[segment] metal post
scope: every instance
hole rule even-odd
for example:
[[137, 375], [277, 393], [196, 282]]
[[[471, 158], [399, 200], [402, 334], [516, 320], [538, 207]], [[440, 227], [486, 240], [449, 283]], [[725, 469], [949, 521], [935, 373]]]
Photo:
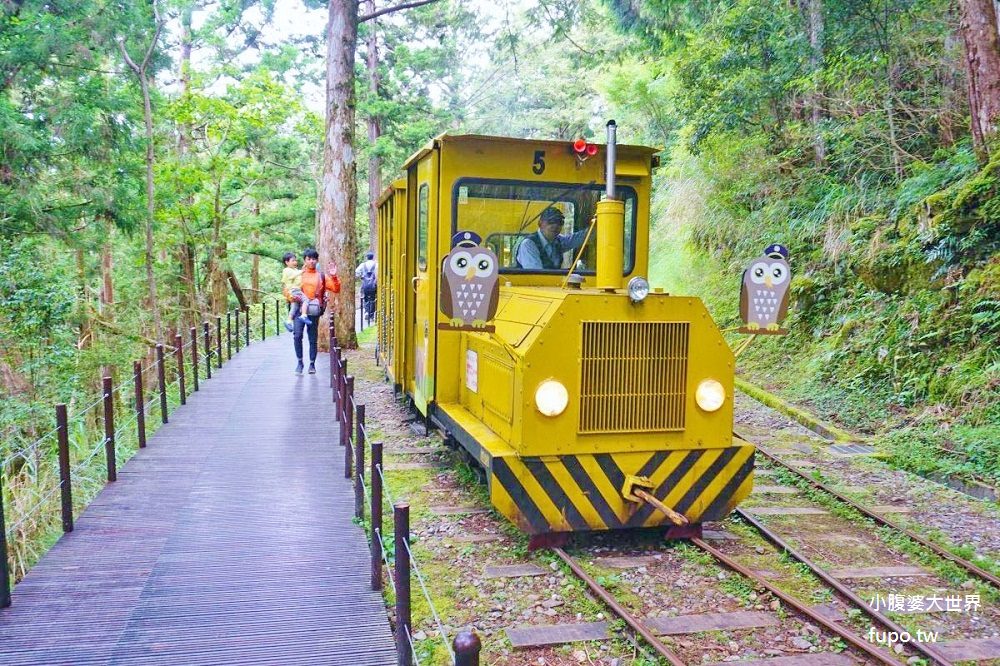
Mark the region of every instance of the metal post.
[[74, 527], [73, 520], [73, 511], [71, 477], [69, 453], [68, 420], [66, 404], [57, 404], [56, 409], [56, 415], [58, 438], [58, 459], [60, 480], [62, 525], [64, 532], [72, 532]]
[[382, 480], [381, 476], [382, 456], [382, 442], [373, 442], [371, 446], [371, 461], [370, 484], [371, 510], [372, 514], [371, 523], [372, 534], [371, 543], [371, 588], [376, 591], [382, 589], [382, 540], [383, 536], [382, 527]]
[[275, 299], [275, 325], [276, 335], [280, 336], [281, 332], [281, 324], [280, 303], [280, 299]]
[[481, 649], [481, 643], [480, 639], [474, 630], [464, 630], [458, 633], [453, 641], [453, 648], [455, 655], [455, 666], [479, 666], [480, 662], [479, 656]]
[[340, 360], [340, 374], [339, 379], [340, 383], [338, 391], [338, 402], [337, 407], [340, 420], [341, 429], [340, 446], [346, 446], [348, 437], [346, 427], [346, 418], [345, 413], [347, 409], [347, 385], [346, 381], [347, 377], [347, 359]]
[[245, 347], [248, 347], [250, 343], [250, 309], [248, 305], [245, 309], [244, 318]]
[[217, 368], [221, 369], [223, 361], [222, 350], [222, 337], [221, 314], [216, 317], [216, 348]]
[[177, 371], [180, 400], [181, 405], [186, 405], [185, 374], [183, 351], [183, 339], [180, 333], [175, 334], [175, 358], [177, 366]]
[[339, 388], [339, 367], [340, 369], [339, 359], [340, 349], [335, 347], [331, 347], [330, 358], [330, 378], [332, 393], [332, 400], [336, 411], [339, 398], [338, 392]]
[[240, 308], [235, 308], [233, 312], [234, 313], [235, 349], [236, 353], [239, 354], [241, 348], [240, 339]]
[[396, 638], [397, 646], [398, 666], [412, 666], [412, 655], [410, 641], [411, 618], [410, 597], [410, 560], [407, 548], [409, 541], [409, 505], [401, 502], [394, 505], [394, 523], [396, 612], [397, 634]]
[[344, 432], [346, 433], [345, 444], [345, 478], [352, 479], [352, 452], [353, 446], [352, 442], [353, 418], [353, 399], [354, 377], [347, 377], [347, 390], [344, 409]]
[[231, 361], [232, 355], [232, 345], [231, 326], [232, 312], [227, 310], [226, 315], [226, 350], [227, 354], [226, 359]]
[[8, 561], [8, 551], [6, 537], [6, 530], [3, 501], [3, 471], [0, 467], [0, 608], [5, 608], [11, 606], [10, 581], [10, 577]]
[[199, 389], [199, 368], [198, 349], [197, 330], [195, 326], [190, 327], [191, 350], [193, 374], [193, 389], [196, 393]]
[[206, 320], [203, 324], [204, 348], [204, 352], [206, 371], [206, 379], [211, 379], [212, 369], [209, 323]]
[[334, 375], [334, 357], [333, 353], [337, 346], [337, 336], [333, 334], [333, 313], [330, 313], [330, 385], [331, 387], [335, 386], [333, 377]]
[[135, 360], [133, 366], [134, 394], [138, 444], [139, 448], [145, 448], [146, 444], [144, 391], [141, 361]]
[[167, 405], [167, 393], [165, 373], [164, 348], [161, 342], [156, 345], [156, 352], [158, 371], [158, 377], [160, 397], [161, 422], [165, 424], [168, 422]]
[[355, 459], [355, 515], [358, 520], [362, 520], [364, 516], [364, 502], [363, 491], [364, 469], [365, 425], [365, 405], [356, 405]]
[[116, 470], [115, 443], [114, 416], [114, 407], [112, 377], [105, 376], [102, 380], [104, 399], [105, 450], [107, 461], [107, 474], [108, 482], [115, 482], [117, 477]]

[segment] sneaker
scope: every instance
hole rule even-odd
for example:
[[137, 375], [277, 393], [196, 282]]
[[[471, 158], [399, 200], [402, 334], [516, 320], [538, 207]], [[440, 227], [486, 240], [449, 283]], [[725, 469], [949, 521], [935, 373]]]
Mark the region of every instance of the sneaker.
[[293, 332], [294, 328], [293, 323], [287, 320], [284, 322], [284, 326], [288, 332]]
[[295, 369], [295, 374], [300, 375], [303, 373], [303, 363], [300, 359], [300, 362], [299, 360]]
[[310, 363], [308, 371], [309, 374], [316, 374], [316, 370], [315, 365], [314, 363]]

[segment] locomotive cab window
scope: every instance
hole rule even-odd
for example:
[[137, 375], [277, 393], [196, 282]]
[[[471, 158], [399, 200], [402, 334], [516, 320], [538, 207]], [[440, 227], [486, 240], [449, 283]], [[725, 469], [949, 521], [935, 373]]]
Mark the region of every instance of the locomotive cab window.
[[427, 269], [428, 232], [429, 216], [429, 185], [425, 183], [420, 186], [418, 193], [418, 207], [417, 216], [418, 220], [417, 229], [417, 258], [419, 270], [423, 271]]
[[[604, 186], [594, 183], [574, 184], [475, 179], [460, 179], [453, 189], [453, 234], [460, 230], [475, 231], [498, 257], [502, 273], [543, 274], [564, 274], [579, 255], [574, 271], [585, 275], [595, 274], [598, 250], [596, 227], [589, 229], [595, 216], [597, 203], [602, 198]], [[636, 192], [628, 186], [619, 186], [618, 192], [625, 202], [624, 237], [624, 275], [633, 270], [635, 252]]]

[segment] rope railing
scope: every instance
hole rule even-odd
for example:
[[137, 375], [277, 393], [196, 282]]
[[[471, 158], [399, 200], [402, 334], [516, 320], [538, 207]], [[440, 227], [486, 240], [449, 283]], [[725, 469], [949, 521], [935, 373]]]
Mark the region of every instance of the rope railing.
[[84, 460], [78, 462], [71, 469], [71, 477], [76, 475], [80, 470], [85, 469], [88, 465], [106, 445], [110, 440], [109, 438], [105, 437], [95, 446]]
[[[369, 438], [363, 405], [358, 403], [354, 394], [354, 378], [346, 375], [346, 361], [341, 358], [331, 322], [331, 387], [341, 434], [340, 442], [345, 448], [345, 476], [354, 479], [356, 498], [356, 518], [361, 519], [366, 505], [372, 517], [371, 527], [372, 589], [382, 589], [382, 574], [376, 570], [384, 565], [389, 574], [396, 603], [397, 647], [402, 664], [421, 664], [411, 632], [409, 580], [411, 571], [416, 578], [441, 642], [444, 644], [452, 664], [478, 664], [480, 642], [473, 632], [464, 632], [451, 642], [444, 623], [431, 595], [425, 578], [409, 539], [409, 506], [396, 501], [381, 462], [382, 448], [380, 443], [373, 443], [371, 473], [377, 477], [370, 486], [366, 483], [364, 473], [364, 445]], [[404, 558], [398, 568], [390, 564], [386, 539], [382, 533], [381, 518], [383, 502], [393, 507], [395, 528], [395, 559], [398, 564]], [[398, 586], [397, 579], [405, 578], [403, 590]]]
[[21, 458], [28, 458], [29, 455], [34, 453], [43, 442], [58, 432], [58, 427], [36, 439], [30, 444], [12, 453], [0, 463], [0, 472], [16, 459]]
[[429, 608], [438, 628], [439, 633], [451, 657], [453, 664], [456, 659], [455, 655], [448, 640], [448, 636], [444, 629], [440, 616], [436, 608], [431, 599], [423, 577], [418, 566], [418, 562], [410, 547], [409, 540], [407, 539], [402, 541], [409, 555], [412, 569], [416, 575], [424, 596], [427, 601]]
[[62, 486], [62, 481], [52, 489], [37, 503], [29, 510], [23, 513], [21, 519], [5, 529], [6, 535], [8, 539], [23, 525], [31, 519], [44, 505], [50, 501], [55, 493], [60, 491]]
[[[198, 381], [189, 390], [183, 382], [184, 370], [188, 368], [196, 369], [198, 378], [211, 379], [210, 364], [217, 363], [220, 368], [224, 359], [232, 358], [231, 343], [237, 338], [236, 352], [247, 345], [239, 345], [238, 337], [249, 337], [249, 320], [244, 316], [243, 328], [227, 329], [225, 339], [222, 334], [221, 316], [215, 316], [213, 322], [207, 321], [189, 330], [188, 341], [173, 345], [157, 344], [156, 358], [149, 362], [135, 361], [129, 378], [112, 387], [110, 378], [106, 377], [99, 397], [83, 408], [74, 409], [73, 418], [68, 418], [65, 404], [56, 405], [56, 427], [25, 446], [8, 454], [0, 463], [0, 487], [5, 480], [4, 471], [19, 458], [29, 459], [48, 440], [54, 436], [58, 439], [59, 481], [31, 509], [12, 525], [3, 528], [4, 536], [14, 534], [51, 501], [56, 493], [62, 491], [62, 524], [64, 533], [73, 531], [73, 508], [72, 489], [74, 476], [92, 481], [87, 470], [103, 449], [107, 459], [107, 483], [116, 481], [117, 458], [125, 458], [146, 445], [147, 416], [152, 416], [155, 404], [162, 413], [163, 424], [167, 422], [166, 415], [191, 393], [198, 389]], [[77, 422], [103, 402], [105, 435], [80, 459], [71, 466], [70, 425]], [[0, 608], [11, 605], [9, 561], [6, 538], [0, 541]], [[262, 303], [260, 315], [261, 339], [267, 338], [267, 304]], [[2, 487], [0, 490], [0, 524], [6, 524], [4, 512]], [[42, 411], [34, 405], [17, 413], [23, 415]], [[174, 381], [166, 383], [167, 368], [172, 371]], [[18, 565], [21, 571], [27, 571], [27, 565], [23, 562]], [[128, 442], [127, 446], [116, 448], [116, 442]], [[115, 429], [116, 416], [124, 419]], [[150, 397], [147, 401], [144, 396], [148, 385]], [[184, 350], [191, 350], [190, 358], [185, 357]], [[225, 342], [228, 354], [221, 352]], [[173, 340], [184, 337], [179, 332]], [[280, 308], [275, 300], [275, 313]], [[277, 326], [275, 334], [280, 335], [281, 331]], [[135, 427], [135, 442], [131, 433]], [[203, 342], [207, 348], [198, 347]]]

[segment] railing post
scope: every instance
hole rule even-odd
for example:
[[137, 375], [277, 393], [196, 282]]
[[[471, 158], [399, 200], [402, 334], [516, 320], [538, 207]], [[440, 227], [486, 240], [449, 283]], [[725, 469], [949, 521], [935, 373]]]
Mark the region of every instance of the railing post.
[[453, 648], [455, 655], [455, 666], [479, 666], [480, 662], [479, 656], [481, 649], [481, 643], [480, 639], [474, 630], [465, 630], [457, 634], [453, 642]]
[[364, 500], [363, 491], [364, 469], [365, 425], [365, 405], [356, 405], [355, 459], [355, 515], [357, 519], [362, 520], [364, 516]]
[[226, 315], [226, 361], [231, 360], [232, 356], [232, 341], [231, 328], [232, 312], [227, 310]]
[[347, 359], [340, 359], [340, 370], [337, 407], [339, 416], [339, 422], [341, 425], [341, 435], [340, 442], [341, 446], [345, 446], [347, 442], [346, 418], [345, 413], [347, 409], [346, 379], [347, 377]]
[[280, 304], [280, 300], [276, 298], [275, 301], [275, 327], [276, 335], [280, 336], [281, 332], [281, 321]]
[[371, 528], [372, 532], [371, 545], [371, 589], [377, 591], [382, 589], [382, 540], [383, 536], [382, 525], [382, 477], [381, 473], [382, 461], [382, 442], [372, 442], [371, 449], [370, 494], [371, 504]]
[[71, 475], [69, 453], [68, 418], [66, 404], [57, 404], [56, 409], [56, 417], [58, 437], [58, 458], [61, 495], [61, 509], [62, 523], [64, 532], [72, 532], [74, 527], [73, 520], [73, 513]]
[[412, 656], [410, 640], [411, 619], [410, 594], [410, 561], [408, 549], [409, 537], [409, 505], [401, 502], [394, 505], [394, 520], [395, 572], [397, 648], [398, 666], [412, 666]]
[[209, 322], [205, 321], [203, 324], [204, 348], [204, 352], [206, 371], [206, 379], [211, 379], [212, 365], [211, 355]]
[[199, 389], [199, 366], [198, 349], [197, 330], [195, 326], [190, 327], [191, 350], [193, 375], [193, 389], [196, 393]]
[[345, 478], [351, 479], [353, 475], [352, 470], [352, 453], [353, 447], [352, 443], [353, 435], [353, 397], [354, 377], [347, 377], [346, 382], [347, 389], [344, 408], [344, 432], [346, 433], [345, 444]]
[[334, 383], [334, 375], [336, 374], [334, 371], [334, 358], [333, 353], [336, 348], [337, 350], [337, 337], [333, 332], [333, 314], [331, 311], [330, 316], [330, 387], [337, 386]]
[[158, 376], [160, 399], [161, 420], [165, 425], [168, 421], [167, 404], [167, 392], [165, 372], [164, 347], [162, 343], [158, 343], [156, 347], [156, 352], [158, 371]]
[[105, 376], [102, 380], [102, 385], [104, 397], [105, 448], [107, 461], [107, 474], [108, 482], [115, 482], [117, 477], [116, 470], [115, 443], [114, 416], [114, 397], [111, 377]]
[[146, 448], [145, 412], [144, 391], [141, 361], [136, 360], [133, 364], [133, 370], [134, 392], [138, 447], [140, 448]]
[[[222, 336], [221, 315], [216, 315], [216, 350], [217, 368], [221, 369], [223, 363], [222, 348]], [[227, 333], [228, 331], [228, 325], [227, 327]]]
[[338, 347], [331, 347], [330, 358], [330, 363], [331, 367], [330, 374], [332, 393], [332, 400], [336, 410], [339, 403], [339, 380], [340, 360], [339, 362], [340, 350]]
[[248, 305], [245, 309], [244, 318], [245, 347], [248, 347], [250, 344], [250, 309]]
[[185, 374], [183, 350], [183, 339], [181, 334], [177, 333], [175, 336], [175, 358], [177, 366], [178, 381], [180, 400], [181, 405], [186, 405]]
[[3, 499], [3, 468], [0, 466], [0, 608], [5, 608], [11, 606], [10, 581], [10, 575], [8, 561], [8, 550], [6, 536], [6, 530]]
[[234, 328], [235, 336], [234, 334], [235, 344], [235, 352], [238, 354], [241, 348], [240, 339], [240, 310], [238, 307], [233, 310], [234, 318]]

